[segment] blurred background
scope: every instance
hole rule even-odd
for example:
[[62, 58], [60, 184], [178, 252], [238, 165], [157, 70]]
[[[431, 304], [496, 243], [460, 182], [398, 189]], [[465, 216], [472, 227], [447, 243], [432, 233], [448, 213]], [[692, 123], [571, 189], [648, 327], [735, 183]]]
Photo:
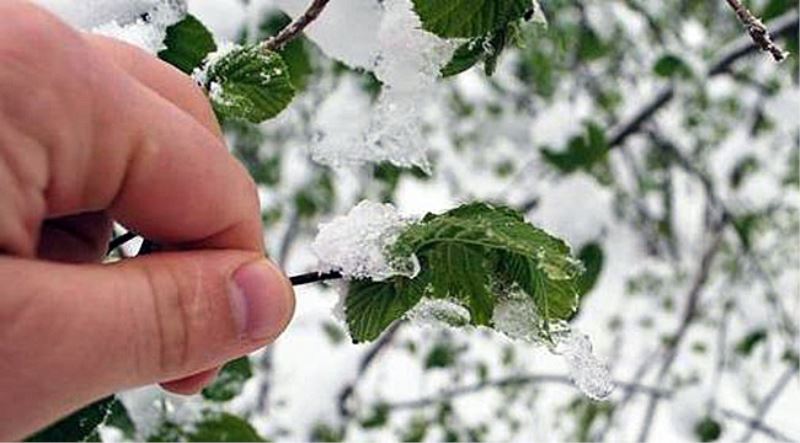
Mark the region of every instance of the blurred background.
[[[481, 329], [447, 329], [400, 322], [375, 343], [355, 346], [332, 313], [338, 299], [335, 288], [322, 285], [298, 288], [295, 321], [274, 345], [226, 368], [222, 381], [203, 394], [187, 400], [149, 388], [122, 395], [127, 414], [102, 428], [103, 440], [180, 438], [181, 417], [200, 406], [226, 412], [252, 425], [241, 434], [231, 421], [229, 435], [284, 441], [594, 441], [679, 440], [800, 441], [798, 358], [800, 235], [800, 90], [798, 86], [798, 3], [791, 0], [746, 1], [792, 55], [780, 65], [755, 49], [724, 0], [541, 0], [549, 25], [523, 28], [522, 47], [505, 53], [493, 78], [476, 69], [438, 83], [423, 105], [424, 139], [433, 173], [385, 164], [335, 169], [313, 163], [310, 153], [319, 137], [321, 114], [345, 105], [352, 116], [370, 112], [382, 86], [371, 73], [352, 69], [326, 56], [312, 39], [296, 40], [283, 51], [299, 96], [286, 112], [259, 127], [225, 123], [229, 145], [261, 185], [264, 222], [271, 255], [292, 275], [317, 269], [310, 246], [319, 224], [346, 212], [363, 199], [393, 203], [407, 215], [442, 211], [471, 200], [495, 201], [522, 210], [530, 221], [567, 239], [587, 268], [591, 287], [573, 324], [592, 337], [595, 353], [607, 362], [618, 388], [606, 402], [590, 401], [571, 385], [563, 362], [545, 351]], [[191, 0], [190, 9], [222, 40], [258, 42], [288, 23], [286, 1]]]

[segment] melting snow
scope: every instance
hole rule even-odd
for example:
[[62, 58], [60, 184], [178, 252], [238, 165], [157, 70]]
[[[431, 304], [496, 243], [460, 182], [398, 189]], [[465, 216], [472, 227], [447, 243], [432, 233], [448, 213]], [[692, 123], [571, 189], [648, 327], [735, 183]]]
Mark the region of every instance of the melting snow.
[[400, 215], [393, 205], [363, 201], [344, 216], [337, 217], [327, 224], [322, 224], [312, 247], [320, 262], [323, 269], [340, 271], [347, 278], [368, 278], [378, 281], [398, 275], [413, 277], [419, 272], [419, 264], [415, 256], [403, 261], [391, 260], [387, 257], [386, 250], [393, 243], [410, 220]]

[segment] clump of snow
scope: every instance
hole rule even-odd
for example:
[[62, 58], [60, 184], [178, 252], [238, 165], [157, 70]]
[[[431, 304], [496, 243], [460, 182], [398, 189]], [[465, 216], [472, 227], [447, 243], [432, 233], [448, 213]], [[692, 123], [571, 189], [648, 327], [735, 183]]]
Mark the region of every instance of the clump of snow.
[[600, 400], [607, 398], [615, 387], [606, 364], [594, 355], [591, 342], [588, 336], [577, 330], [569, 330], [555, 335], [556, 345], [552, 352], [562, 356], [567, 364], [571, 378], [575, 384], [584, 394], [593, 399]]
[[359, 164], [369, 161], [370, 155], [366, 150], [361, 148], [366, 147], [366, 135], [370, 125], [371, 99], [352, 76], [345, 76], [334, 91], [326, 97], [319, 107], [316, 115], [310, 151], [313, 160], [319, 163], [337, 167]]
[[535, 305], [528, 295], [520, 291], [513, 291], [499, 297], [494, 309], [492, 318], [495, 329], [504, 334], [510, 338], [532, 343], [542, 343], [539, 321], [539, 315]]
[[410, 221], [407, 217], [402, 217], [393, 205], [363, 201], [355, 207], [345, 216], [338, 217], [328, 223], [321, 225], [317, 236], [312, 245], [312, 249], [319, 259], [323, 269], [340, 271], [347, 278], [358, 278], [379, 281], [398, 275], [412, 278], [418, 274], [420, 265], [415, 256], [405, 259], [394, 259], [388, 256], [387, 251]]
[[[346, 1], [331, 1], [326, 7], [323, 13], [306, 29], [305, 34], [327, 55], [340, 61], [351, 67], [371, 70], [380, 51], [378, 40], [378, 31], [383, 14], [383, 9], [379, 1], [373, 0], [348, 0]], [[304, 12], [309, 4], [309, 0], [275, 0], [275, 5], [292, 17], [296, 17]]]
[[570, 377], [578, 388], [587, 396], [596, 400], [602, 400], [609, 396], [615, 387], [605, 364], [593, 353], [591, 341], [588, 336], [562, 323], [550, 325], [551, 335], [554, 345], [543, 341], [540, 320], [536, 306], [530, 296], [520, 291], [513, 291], [501, 296], [494, 309], [493, 320], [495, 329], [513, 339], [541, 345], [547, 345], [551, 352], [561, 356], [568, 366]]
[[168, 421], [179, 426], [184, 429], [189, 429], [202, 418], [204, 407], [203, 397], [197, 395], [188, 397], [179, 395], [170, 394], [155, 386], [148, 386], [118, 393], [117, 397], [125, 407], [128, 414], [135, 426], [138, 440], [145, 441], [157, 433], [161, 423]]
[[38, 0], [37, 2], [57, 15], [73, 26], [96, 34], [114, 38], [139, 47], [155, 55], [164, 48], [163, 42], [166, 37], [166, 29], [181, 20], [187, 14], [187, 6], [185, 0], [134, 0], [130, 1], [110, 0], [86, 0], [82, 1], [64, 0]]
[[424, 298], [419, 303], [406, 314], [406, 318], [416, 324], [426, 324], [438, 326], [443, 324], [449, 326], [464, 326], [470, 324], [471, 316], [467, 309], [459, 304], [448, 300]]
[[163, 0], [132, 22], [122, 22], [115, 20], [99, 26], [92, 28], [91, 32], [99, 35], [103, 35], [117, 39], [139, 47], [150, 53], [155, 54], [165, 49], [164, 42], [168, 27], [178, 22], [185, 16], [187, 9], [185, 2], [178, 0]]
[[115, 21], [121, 24], [133, 23], [142, 15], [153, 9], [163, 1], [160, 0], [33, 0], [38, 4], [49, 10], [74, 27], [87, 30]]
[[[341, 57], [345, 63], [372, 71], [383, 84], [383, 91], [373, 106], [364, 92], [355, 92], [352, 82], [346, 81], [323, 103], [315, 120], [315, 137], [311, 156], [318, 162], [332, 166], [355, 166], [369, 162], [389, 162], [402, 167], [418, 166], [428, 171], [427, 144], [422, 132], [422, 116], [424, 106], [440, 76], [440, 69], [451, 57], [456, 45], [423, 30], [410, 0], [387, 0], [376, 10], [377, 1], [368, 9], [372, 21], [359, 21], [364, 12], [343, 15], [334, 27], [332, 23], [325, 25], [324, 41], [316, 40], [313, 30], [317, 23], [311, 26], [310, 37], [331, 57], [348, 52], [349, 45], [359, 47], [357, 58], [351, 54]], [[360, 29], [369, 22], [367, 36], [360, 38], [350, 35], [350, 29]], [[356, 10], [359, 2], [339, 2], [339, 10]], [[294, 6], [285, 9], [292, 14]], [[349, 35], [345, 41], [341, 35]], [[363, 39], [369, 39], [365, 47]]]

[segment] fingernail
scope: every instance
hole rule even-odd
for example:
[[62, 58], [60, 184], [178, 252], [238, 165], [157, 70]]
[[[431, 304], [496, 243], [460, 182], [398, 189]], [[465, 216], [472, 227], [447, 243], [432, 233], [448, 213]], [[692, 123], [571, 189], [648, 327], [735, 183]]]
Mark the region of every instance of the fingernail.
[[292, 288], [290, 284], [277, 267], [267, 260], [262, 260], [244, 265], [235, 271], [233, 275], [233, 283], [230, 293], [230, 299], [234, 320], [241, 336], [248, 339], [257, 340], [275, 337], [281, 333], [288, 323], [292, 315], [294, 307], [294, 297]]

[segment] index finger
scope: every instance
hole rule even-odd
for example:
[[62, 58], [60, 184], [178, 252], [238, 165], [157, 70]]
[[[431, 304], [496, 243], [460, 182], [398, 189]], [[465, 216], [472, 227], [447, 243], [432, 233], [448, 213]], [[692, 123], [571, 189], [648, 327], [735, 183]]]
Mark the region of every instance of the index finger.
[[40, 219], [90, 211], [107, 210], [115, 219], [157, 242], [180, 246], [256, 250], [262, 253], [263, 245], [259, 204], [255, 185], [244, 168], [229, 153], [217, 136], [192, 116], [103, 57], [84, 38], [54, 17], [24, 2], [4, 3], [0, 8], [10, 24], [0, 31], [0, 51], [9, 62], [0, 71], [0, 87], [14, 127], [41, 155], [31, 156], [46, 163], [47, 179], [38, 186], [45, 201], [46, 214], [40, 214]]

